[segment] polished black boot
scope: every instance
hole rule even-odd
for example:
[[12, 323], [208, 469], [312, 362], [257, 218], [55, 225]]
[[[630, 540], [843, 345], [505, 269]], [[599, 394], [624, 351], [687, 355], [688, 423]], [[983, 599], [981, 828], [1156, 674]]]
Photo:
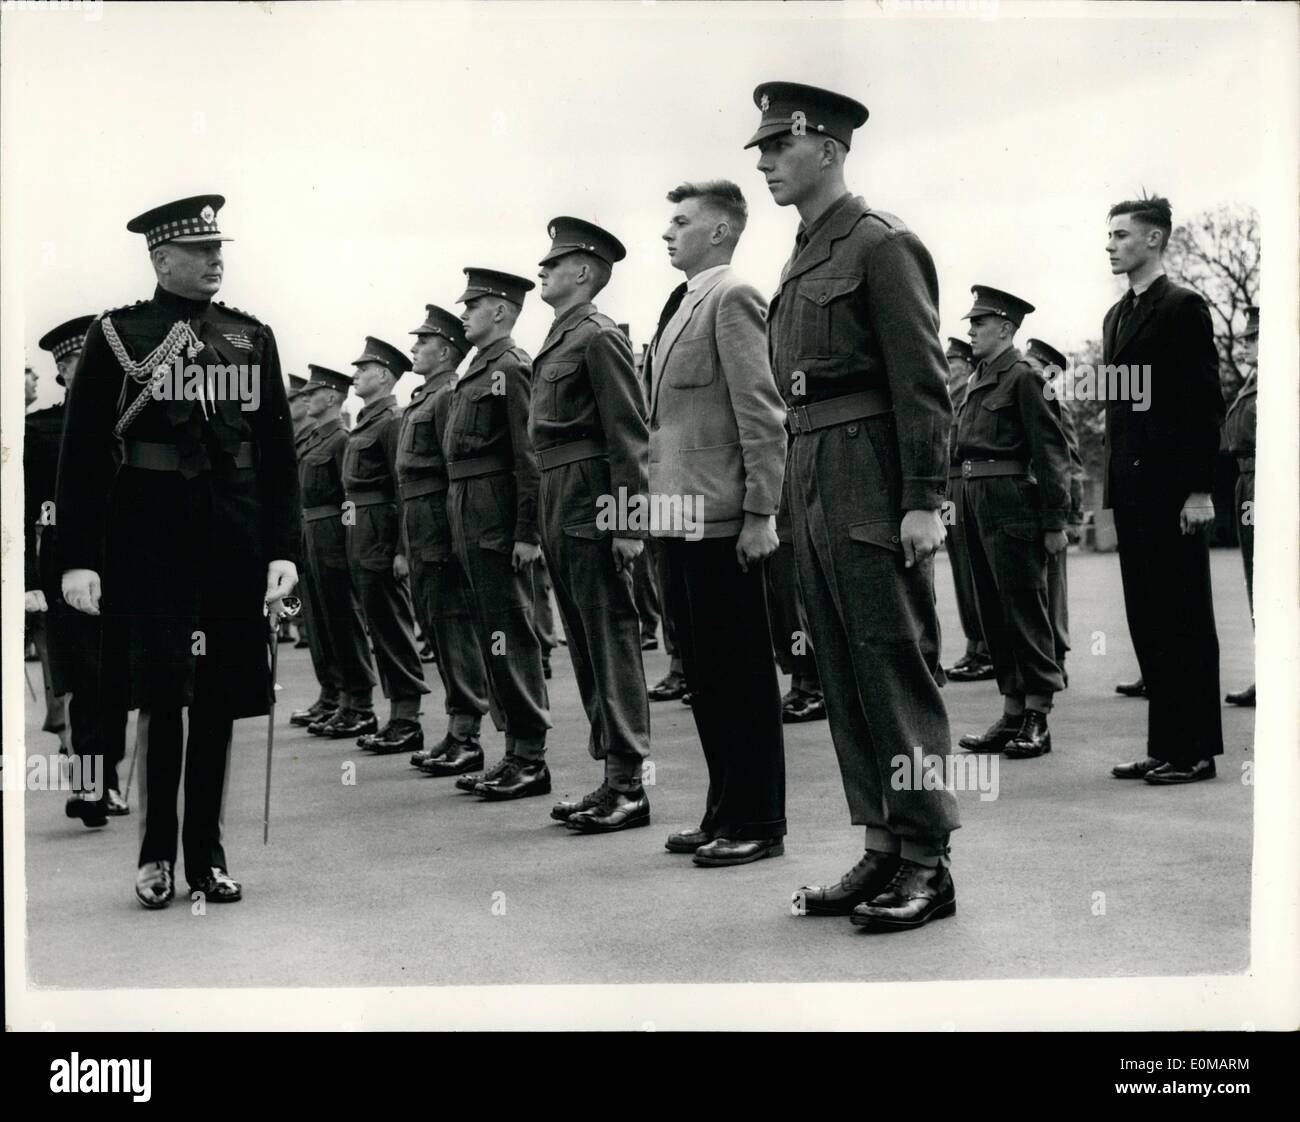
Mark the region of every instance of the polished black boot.
[[490, 769], [486, 772], [481, 774], [463, 774], [455, 781], [455, 787], [460, 790], [476, 794], [479, 786], [486, 781], [492, 781], [498, 778], [512, 766], [511, 762], [515, 757], [507, 754]]
[[361, 735], [373, 733], [378, 729], [377, 720], [373, 712], [365, 712], [358, 710], [341, 708], [328, 720], [308, 726], [309, 733], [331, 739], [355, 738]]
[[928, 867], [903, 859], [888, 887], [871, 901], [857, 906], [851, 914], [851, 922], [869, 931], [893, 931], [915, 929], [935, 919], [953, 915], [956, 910], [954, 884], [946, 866]]
[[1052, 749], [1050, 732], [1047, 726], [1046, 713], [1037, 710], [1026, 709], [1020, 729], [1004, 748], [1003, 753], [1008, 759], [1023, 759], [1034, 758], [1049, 753]]
[[512, 756], [507, 758], [507, 766], [503, 768], [500, 774], [492, 778], [486, 778], [474, 788], [474, 793], [489, 801], [509, 800], [549, 794], [551, 789], [551, 778], [545, 759], [525, 759], [521, 757]]
[[886, 853], [867, 849], [859, 862], [835, 884], [830, 886], [805, 886], [796, 891], [792, 899], [792, 910], [798, 915], [831, 916], [849, 916], [857, 905], [871, 901], [889, 885], [899, 866], [900, 858], [897, 853]]
[[573, 813], [565, 822], [566, 827], [577, 832], [588, 833], [606, 833], [632, 828], [648, 826], [651, 820], [649, 800], [643, 787], [639, 787], [633, 791], [623, 792], [604, 786], [604, 793], [593, 806]]
[[306, 727], [316, 722], [326, 720], [337, 711], [338, 705], [318, 700], [308, 708], [292, 712], [289, 719], [291, 725]]
[[564, 800], [556, 803], [551, 809], [550, 817], [557, 821], [566, 822], [573, 814], [599, 806], [609, 790], [607, 782], [602, 782], [599, 788], [577, 800]]
[[979, 753], [994, 753], [1001, 752], [1015, 735], [1020, 731], [1023, 716], [1004, 714], [983, 734], [966, 734], [959, 739], [959, 746], [968, 751]]
[[1224, 700], [1231, 705], [1243, 707], [1256, 707], [1256, 686], [1252, 683], [1249, 687], [1240, 691], [1227, 693]]
[[1115, 692], [1128, 697], [1149, 697], [1144, 680], [1141, 677], [1131, 682], [1124, 682], [1118, 683], [1115, 687]]
[[384, 755], [417, 750], [423, 746], [423, 730], [417, 720], [402, 718], [393, 718], [381, 733], [362, 747], [379, 755]]
[[476, 740], [458, 740], [450, 738], [443, 754], [432, 758], [420, 765], [420, 770], [430, 776], [441, 777], [455, 775], [462, 775], [482, 769], [484, 762], [483, 750]]

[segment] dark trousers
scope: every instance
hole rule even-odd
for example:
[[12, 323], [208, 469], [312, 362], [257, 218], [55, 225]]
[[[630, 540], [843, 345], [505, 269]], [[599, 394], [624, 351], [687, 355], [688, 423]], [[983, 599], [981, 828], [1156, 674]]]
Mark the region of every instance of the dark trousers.
[[188, 712], [188, 739], [182, 747], [182, 709], [178, 706], [157, 706], [139, 713], [141, 761], [140, 806], [142, 837], [138, 864], [159, 860], [176, 861], [178, 828], [177, 795], [184, 767], [184, 824], [181, 836], [186, 877], [192, 887], [208, 874], [210, 867], [227, 868], [222, 841], [221, 823], [233, 724], [232, 718], [191, 706]]
[[88, 690], [70, 695], [67, 706], [71, 730], [72, 751], [79, 757], [84, 790], [86, 781], [93, 773], [103, 786], [96, 792], [101, 798], [106, 790], [120, 791], [118, 767], [125, 755], [125, 739], [128, 714], [119, 708], [105, 713], [98, 703], [95, 690]]
[[946, 544], [961, 628], [966, 639], [966, 655], [987, 655], [988, 651], [980, 625], [978, 603], [971, 569], [970, 554], [967, 546], [961, 483], [959, 479], [951, 479], [949, 485], [949, 494], [953, 504], [953, 523], [948, 528]]
[[741, 572], [735, 553], [736, 537], [697, 540], [662, 539], [667, 562], [666, 607], [672, 616], [687, 679], [693, 694], [692, 711], [708, 768], [709, 784], [700, 828], [715, 836], [737, 841], [780, 837], [786, 833], [784, 748], [779, 686], [772, 656], [766, 597], [765, 564], [751, 564], [748, 573]]
[[1178, 507], [1153, 508], [1115, 507], [1114, 512], [1126, 612], [1132, 640], [1149, 697], [1147, 753], [1154, 759], [1185, 766], [1223, 753], [1220, 703], [1219, 650], [1213, 610], [1208, 540], [1204, 531], [1189, 535], [1180, 532]]
[[792, 688], [807, 693], [820, 694], [821, 688], [807, 617], [798, 587], [794, 545], [782, 540], [775, 553], [767, 559], [767, 592], [773, 650], [780, 670], [792, 677]]
[[1064, 689], [1064, 680], [1055, 656], [1056, 645], [1049, 606], [1047, 555], [1041, 522], [1034, 513], [1037, 502], [1036, 484], [1012, 477], [991, 477], [959, 481], [966, 539], [983, 635], [988, 644], [1001, 695], [1038, 708], [1048, 708], [1054, 694]]
[[662, 614], [661, 618], [665, 650], [670, 658], [670, 671], [679, 673], [683, 672], [677, 639], [676, 626], [667, 605], [667, 562], [663, 539], [652, 538], [647, 541], [647, 552], [652, 554], [652, 578], [657, 587]]
[[411, 561], [412, 588], [417, 611], [436, 654], [436, 666], [445, 690], [446, 712], [450, 715], [466, 715], [479, 718], [489, 710], [488, 679], [471, 609], [468, 586], [459, 561], [453, 556], [441, 561], [428, 561], [413, 557]]
[[306, 536], [306, 551], [308, 578], [307, 595], [311, 600], [310, 642], [319, 648], [322, 659], [337, 670], [340, 702], [350, 708], [367, 711], [372, 708], [372, 695], [377, 679], [368, 639], [362, 621], [360, 608], [344, 552], [309, 524]]
[[45, 713], [42, 731], [63, 734], [67, 728], [66, 699], [55, 692], [50, 665], [47, 632], [47, 613], [32, 613], [27, 616], [30, 638], [36, 648], [42, 673]]
[[654, 553], [648, 540], [645, 547], [635, 560], [633, 568], [633, 593], [643, 641], [657, 639], [662, 614], [662, 607], [654, 570]]
[[906, 569], [899, 539], [901, 493], [896, 436], [892, 414], [798, 435], [791, 444], [787, 467], [799, 583], [808, 616], [833, 739], [853, 823], [867, 826], [870, 848], [897, 847], [905, 858], [931, 863], [944, 857], [950, 832], [960, 826], [956, 798], [948, 789], [928, 789], [924, 782], [895, 784], [900, 758], [911, 760], [917, 753], [940, 764], [951, 752], [949, 723], [940, 688], [939, 633], [934, 597], [933, 560]]
[[414, 632], [414, 616], [408, 585], [394, 577], [391, 568], [377, 572], [363, 564], [353, 564], [352, 574], [372, 644], [381, 687], [386, 698], [393, 702], [394, 716], [413, 718], [419, 713], [419, 697], [429, 691], [424, 679]]
[[1255, 472], [1242, 472], [1238, 477], [1235, 486], [1235, 496], [1240, 550], [1242, 555], [1249, 603], [1253, 623], [1254, 619], [1253, 598], [1254, 520], [1254, 504]]
[[555, 619], [552, 601], [553, 581], [545, 554], [533, 566], [533, 621], [542, 653], [543, 660], [548, 662], [551, 653], [558, 644], [555, 631]]
[[341, 675], [337, 664], [330, 655], [322, 630], [315, 622], [324, 610], [308, 565], [304, 563], [303, 573], [296, 589], [302, 603], [302, 613], [300, 617], [300, 633], [304, 633], [307, 640], [313, 671], [320, 687], [319, 700], [334, 706], [339, 704], [342, 685]]
[[1068, 609], [1067, 548], [1056, 554], [1048, 556], [1048, 604], [1054, 642], [1054, 653], [1057, 664], [1061, 671], [1063, 684], [1068, 686], [1068, 676], [1065, 670], [1065, 655], [1070, 650]]

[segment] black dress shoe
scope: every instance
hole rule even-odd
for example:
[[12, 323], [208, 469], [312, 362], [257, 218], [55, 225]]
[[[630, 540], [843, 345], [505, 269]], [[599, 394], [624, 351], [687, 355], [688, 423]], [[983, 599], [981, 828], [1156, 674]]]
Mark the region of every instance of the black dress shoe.
[[110, 788], [106, 791], [104, 801], [104, 812], [110, 816], [129, 816], [130, 810], [127, 800], [117, 791]]
[[325, 720], [332, 716], [337, 710], [337, 706], [326, 704], [318, 700], [308, 708], [292, 712], [289, 719], [290, 724], [295, 726], [306, 727], [316, 722]]
[[948, 869], [942, 866], [932, 868], [901, 859], [898, 869], [888, 886], [874, 900], [854, 907], [850, 922], [869, 931], [893, 931], [917, 928], [933, 920], [953, 915], [956, 910], [954, 885]]
[[383, 731], [364, 747], [378, 755], [392, 754], [420, 749], [424, 744], [423, 729], [417, 721], [403, 718], [393, 718]]
[[421, 645], [419, 653], [420, 661], [425, 664], [431, 664], [436, 662], [436, 655], [432, 646], [426, 639]]
[[208, 902], [236, 902], [242, 899], [242, 886], [231, 878], [225, 870], [215, 866], [210, 868], [209, 872], [197, 882], [190, 882], [189, 887], [191, 892], [201, 892]]
[[[474, 741], [462, 741], [451, 739], [444, 753], [431, 759], [420, 765], [420, 770], [429, 776], [441, 777], [464, 774], [482, 769], [484, 764], [484, 754], [479, 744]], [[477, 776], [475, 782], [482, 777]]]
[[683, 705], [690, 707], [692, 707], [694, 698], [693, 692], [688, 689], [682, 694], [680, 699]]
[[507, 757], [507, 765], [497, 777], [485, 778], [474, 788], [474, 793], [487, 801], [502, 801], [549, 794], [551, 790], [551, 777], [545, 759], [525, 759], [521, 757]]
[[69, 818], [81, 820], [86, 827], [93, 828], [102, 827], [107, 824], [108, 816], [106, 809], [105, 800], [87, 798], [81, 795], [72, 795], [65, 804], [65, 815]]
[[700, 829], [693, 829], [670, 834], [665, 844], [666, 849], [674, 853], [695, 853], [701, 847], [712, 841], [714, 837], [713, 833]]
[[1148, 773], [1143, 777], [1148, 784], [1157, 785], [1178, 785], [1212, 779], [1216, 777], [1216, 767], [1213, 758], [1198, 761], [1190, 765], [1177, 765], [1166, 763]]
[[607, 782], [603, 782], [597, 789], [578, 800], [563, 800], [555, 804], [550, 812], [550, 817], [557, 821], [566, 822], [573, 814], [591, 809], [600, 805], [605, 798], [609, 788]]
[[849, 916], [857, 905], [871, 901], [889, 885], [899, 866], [900, 858], [897, 853], [885, 853], [868, 849], [860, 861], [833, 886], [804, 886], [795, 892], [792, 903], [797, 914], [821, 916]]
[[409, 761], [413, 767], [419, 768], [424, 764], [436, 758], [440, 758], [446, 753], [451, 741], [450, 733], [431, 745], [427, 745], [412, 753]]
[[378, 728], [377, 719], [372, 711], [364, 711], [342, 708], [326, 721], [308, 726], [308, 732], [331, 739], [355, 738], [360, 735], [377, 732]]
[[657, 650], [659, 646], [658, 640], [656, 636], [651, 635], [643, 638], [641, 642], [641, 649], [644, 651], [650, 651]]
[[695, 864], [707, 867], [731, 866], [749, 863], [765, 858], [779, 856], [785, 852], [782, 837], [738, 841], [719, 837], [697, 849], [692, 857]]
[[680, 674], [670, 672], [659, 682], [647, 690], [647, 696], [650, 701], [669, 701], [681, 698], [686, 691], [685, 677]]
[[606, 786], [604, 796], [592, 807], [573, 813], [565, 822], [566, 827], [580, 833], [606, 833], [627, 829], [648, 826], [651, 820], [649, 800], [643, 787], [626, 793]]
[[989, 680], [996, 676], [994, 665], [991, 660], [977, 656], [968, 656], [954, 665], [952, 669], [946, 672], [948, 679], [952, 681], [963, 682], [971, 682]]
[[1115, 692], [1128, 697], [1149, 697], [1145, 682], [1141, 677], [1131, 682], [1124, 682], [1118, 683], [1115, 687]]
[[1147, 757], [1141, 760], [1119, 765], [1112, 768], [1112, 775], [1117, 778], [1126, 779], [1141, 779], [1151, 772], [1161, 767], [1165, 766], [1164, 762], [1151, 757]]
[[1224, 698], [1227, 703], [1235, 706], [1248, 707], [1256, 707], [1256, 684], [1252, 684], [1242, 691], [1228, 693]]
[[455, 781], [455, 787], [460, 790], [472, 793], [476, 793], [478, 786], [485, 781], [497, 778], [507, 770], [513, 757], [507, 753], [502, 759], [484, 773], [476, 774], [471, 773], [462, 775]]
[[792, 691], [793, 695], [782, 705], [782, 723], [800, 723], [825, 719], [826, 713], [824, 698], [820, 695], [797, 691]]
[[1024, 717], [1004, 714], [983, 734], [966, 734], [959, 739], [959, 746], [968, 751], [979, 753], [1000, 753], [1021, 728]]
[[309, 647], [310, 645], [309, 641], [304, 637], [299, 637], [294, 643], [294, 649], [304, 649]]
[[170, 904], [174, 898], [175, 892], [173, 872], [173, 863], [169, 861], [154, 861], [145, 863], [138, 868], [135, 886], [135, 894], [140, 903], [147, 909], [154, 910], [164, 908]]
[[1013, 738], [1006, 744], [1003, 753], [1008, 759], [1023, 759], [1034, 758], [1051, 752], [1051, 734], [1047, 727], [1046, 714], [1040, 711], [1026, 708], [1020, 728]]

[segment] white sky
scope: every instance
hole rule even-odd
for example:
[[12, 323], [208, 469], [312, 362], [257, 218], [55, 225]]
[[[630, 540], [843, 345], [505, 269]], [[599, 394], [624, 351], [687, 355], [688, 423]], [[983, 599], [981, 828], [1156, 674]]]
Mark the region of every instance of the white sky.
[[[226, 195], [226, 300], [274, 326], [287, 372], [304, 373], [308, 360], [347, 370], [368, 333], [405, 347], [427, 301], [455, 308], [465, 264], [535, 275], [551, 216], [570, 213], [607, 225], [630, 249], [599, 305], [645, 343], [678, 273], [669, 268], [660, 239], [669, 209], [664, 193], [683, 179], [730, 177], [746, 192], [752, 215], [735, 264], [759, 289], [770, 293], [793, 240], [798, 215], [771, 202], [745, 143], [759, 118], [751, 90], [762, 79], [800, 80], [839, 89], [864, 101], [872, 112], [849, 157], [849, 185], [872, 205], [899, 215], [923, 238], [939, 266], [943, 333], [962, 335], [972, 282], [1006, 288], [1039, 306], [1023, 331], [1069, 349], [1095, 334], [1118, 290], [1103, 253], [1106, 208], [1144, 187], [1170, 196], [1177, 220], [1220, 203], [1258, 201], [1270, 115], [1258, 59], [1269, 38], [1295, 36], [1295, 8], [1255, 4], [1160, 5], [964, 3], [965, 14], [902, 15], [900, 3], [828, 5], [601, 3], [106, 4], [98, 14], [1, 5], [5, 198], [18, 271], [24, 344], [42, 376], [42, 399], [57, 398], [53, 362], [35, 341], [62, 319], [147, 297], [154, 287], [143, 239], [124, 230], [135, 213], [178, 197], [212, 191]], [[540, 346], [551, 312], [532, 294], [515, 335], [529, 352]]]

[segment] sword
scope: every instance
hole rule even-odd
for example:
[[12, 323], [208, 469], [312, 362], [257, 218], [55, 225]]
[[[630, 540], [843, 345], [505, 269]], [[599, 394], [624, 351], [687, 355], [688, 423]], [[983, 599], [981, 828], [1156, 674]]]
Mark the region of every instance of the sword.
[[143, 735], [141, 715], [137, 711], [136, 732], [128, 772], [126, 784], [126, 791], [128, 800], [131, 796], [131, 788], [139, 750]]
[[265, 793], [263, 827], [263, 840], [265, 846], [268, 842], [269, 830], [272, 763], [276, 693], [281, 687], [277, 684], [278, 646], [278, 628], [280, 615], [291, 618], [299, 614], [303, 605], [298, 597], [286, 596], [281, 599], [281, 612], [271, 613], [268, 605], [263, 605], [269, 624], [268, 638], [270, 649], [270, 680], [271, 684], [268, 708]]

